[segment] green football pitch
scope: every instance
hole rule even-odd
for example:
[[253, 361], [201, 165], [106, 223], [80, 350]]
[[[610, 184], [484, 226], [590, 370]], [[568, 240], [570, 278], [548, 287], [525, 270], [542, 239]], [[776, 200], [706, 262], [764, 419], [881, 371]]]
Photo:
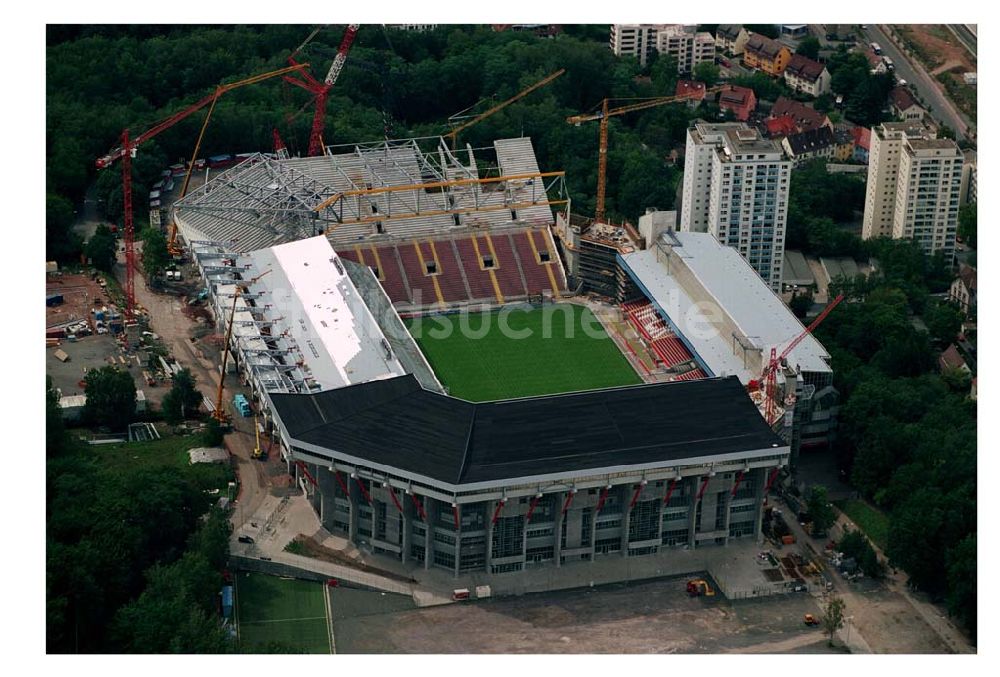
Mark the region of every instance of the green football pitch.
[[487, 401], [638, 384], [643, 382], [589, 309], [571, 304], [557, 304], [531, 308], [511, 306], [495, 312], [430, 316], [408, 320], [407, 325], [440, 381], [453, 396], [472, 401]]
[[242, 572], [236, 575], [236, 610], [239, 641], [243, 648], [252, 651], [274, 641], [310, 653], [331, 653], [329, 619], [325, 597], [326, 593], [323, 583], [289, 579], [261, 574], [250, 574]]

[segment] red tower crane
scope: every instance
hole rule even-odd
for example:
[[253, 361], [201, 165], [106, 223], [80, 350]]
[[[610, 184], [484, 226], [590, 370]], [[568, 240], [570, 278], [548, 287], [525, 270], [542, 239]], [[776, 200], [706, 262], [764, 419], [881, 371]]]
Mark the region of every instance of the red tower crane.
[[804, 338], [813, 332], [839, 303], [843, 300], [844, 296], [840, 294], [797, 336], [787, 346], [779, 355], [774, 347], [771, 351], [770, 358], [762, 373], [760, 380], [751, 380], [748, 384], [748, 389], [754, 390], [764, 386], [766, 403], [765, 416], [768, 423], [773, 425], [776, 388], [775, 378], [779, 365]]
[[[139, 145], [149, 140], [189, 116], [216, 101], [224, 93], [236, 88], [295, 71], [304, 71], [308, 64], [296, 64], [292, 67], [274, 71], [217, 87], [214, 92], [188, 107], [164, 119], [145, 132], [135, 137], [130, 137], [128, 129], [123, 130], [121, 137], [121, 145], [106, 155], [97, 159], [95, 164], [98, 169], [103, 169], [122, 159], [123, 181], [124, 236], [126, 267], [125, 302], [125, 314], [126, 322], [132, 322], [135, 318], [134, 278], [135, 274], [134, 232], [132, 208], [131, 171], [131, 159], [135, 157]], [[170, 244], [173, 245], [176, 234], [176, 225], [171, 228]], [[203, 126], [195, 150], [195, 156], [206, 127]], [[190, 166], [184, 186], [185, 192], [190, 174]], [[192, 157], [192, 167], [196, 157]]]
[[[349, 24], [346, 29], [336, 56], [324, 81], [320, 82], [306, 71], [300, 71], [297, 77], [285, 76], [286, 81], [309, 91], [315, 98], [315, 110], [310, 134], [308, 156], [322, 155], [323, 151], [322, 133], [325, 124], [326, 104], [329, 93], [335, 84], [343, 68], [359, 27], [359, 24]], [[297, 65], [293, 55], [288, 58], [290, 64]]]

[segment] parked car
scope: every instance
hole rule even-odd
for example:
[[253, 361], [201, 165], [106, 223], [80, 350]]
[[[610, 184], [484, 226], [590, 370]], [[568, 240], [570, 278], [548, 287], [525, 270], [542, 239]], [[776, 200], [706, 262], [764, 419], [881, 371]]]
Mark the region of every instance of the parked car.
[[249, 544], [253, 544], [255, 543], [254, 539], [250, 536], [246, 535], [242, 535], [238, 537], [238, 541], [242, 543]]

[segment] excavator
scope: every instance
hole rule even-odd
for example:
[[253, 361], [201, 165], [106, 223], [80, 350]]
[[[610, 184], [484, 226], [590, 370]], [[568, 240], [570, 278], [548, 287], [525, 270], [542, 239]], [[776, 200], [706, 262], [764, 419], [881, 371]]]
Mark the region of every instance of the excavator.
[[715, 591], [705, 579], [692, 579], [687, 582], [686, 590], [690, 597], [707, 596], [715, 596]]

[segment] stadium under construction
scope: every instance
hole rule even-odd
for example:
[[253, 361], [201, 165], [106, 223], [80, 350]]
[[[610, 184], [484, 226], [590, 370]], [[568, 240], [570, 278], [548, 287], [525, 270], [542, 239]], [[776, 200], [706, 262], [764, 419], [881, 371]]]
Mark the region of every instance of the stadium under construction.
[[[836, 401], [826, 351], [808, 334], [788, 353], [778, 375], [777, 416], [765, 421], [765, 396], [746, 387], [765, 368], [767, 351], [788, 345], [804, 328], [742, 258], [702, 233], [651, 232], [634, 246], [616, 246], [604, 277], [615, 277], [616, 294], [582, 295], [574, 248], [558, 227], [571, 221], [562, 172], [540, 172], [529, 138], [497, 140], [491, 148], [453, 151], [438, 137], [329, 148], [321, 157], [278, 159], [254, 154], [175, 203], [172, 215], [208, 287], [210, 303], [220, 327], [232, 321], [231, 351], [240, 376], [266, 428], [327, 529], [377, 554], [427, 568], [501, 574], [598, 558], [629, 557], [759, 538], [766, 492], [801, 444], [827, 441], [834, 428]], [[605, 308], [638, 336], [656, 363], [635, 366], [641, 385], [474, 403], [451, 396], [404, 325], [407, 316], [509, 306], [584, 303]]]

